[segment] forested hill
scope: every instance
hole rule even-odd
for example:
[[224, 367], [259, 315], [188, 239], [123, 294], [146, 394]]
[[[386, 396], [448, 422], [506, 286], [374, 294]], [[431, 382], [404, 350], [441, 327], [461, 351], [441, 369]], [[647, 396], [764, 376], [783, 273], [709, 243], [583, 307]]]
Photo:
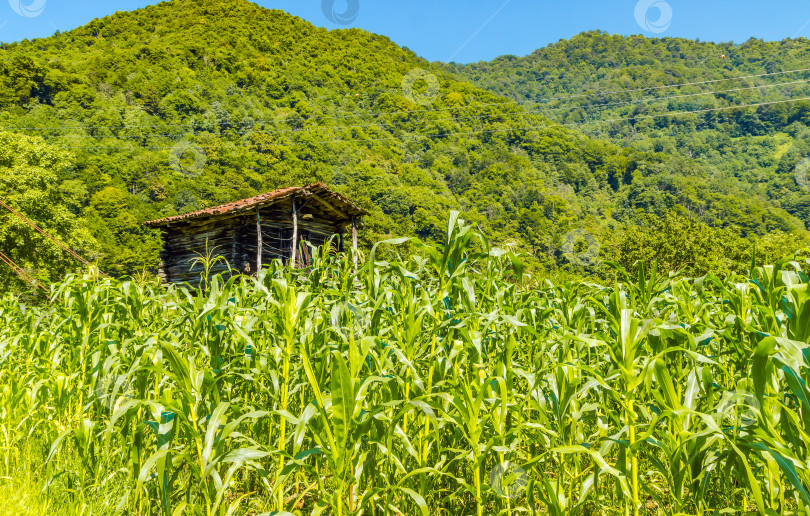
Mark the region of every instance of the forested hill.
[[[143, 220], [194, 210], [281, 187], [322, 181], [350, 196], [372, 213], [363, 236], [368, 242], [390, 234], [441, 239], [448, 211], [460, 208], [467, 219], [482, 226], [496, 244], [512, 244], [546, 266], [566, 265], [562, 241], [571, 230], [586, 229], [606, 245], [610, 236], [647, 213], [699, 213], [707, 223], [747, 237], [777, 230], [799, 232], [803, 224], [760, 196], [743, 195], [751, 185], [710, 176], [693, 161], [650, 149], [641, 151], [585, 137], [576, 130], [551, 125], [545, 117], [457, 77], [441, 65], [428, 63], [384, 37], [355, 29], [326, 31], [280, 11], [264, 9], [243, 0], [177, 0], [132, 12], [116, 14], [51, 38], [2, 45], [0, 52], [0, 123], [7, 152], [0, 161], [0, 197], [92, 258], [111, 274], [128, 274], [156, 264], [158, 239], [140, 225]], [[59, 254], [36, 252], [50, 245], [6, 214], [0, 216], [0, 248], [34, 272], [47, 276]], [[92, 239], [70, 229], [85, 225], [91, 229]]]
[[[695, 174], [715, 178], [718, 185], [730, 185], [784, 208], [810, 225], [810, 188], [796, 180], [797, 165], [810, 154], [810, 101], [810, 41], [802, 38], [769, 43], [754, 39], [741, 44], [718, 44], [675, 38], [626, 37], [594, 31], [547, 46], [526, 57], [504, 56], [491, 62], [481, 62], [465, 66], [449, 65], [445, 68], [481, 87], [520, 102], [520, 106], [597, 138], [606, 138], [618, 145], [683, 157]], [[644, 210], [650, 208], [644, 201], [637, 205]], [[738, 109], [734, 106], [757, 105]]]

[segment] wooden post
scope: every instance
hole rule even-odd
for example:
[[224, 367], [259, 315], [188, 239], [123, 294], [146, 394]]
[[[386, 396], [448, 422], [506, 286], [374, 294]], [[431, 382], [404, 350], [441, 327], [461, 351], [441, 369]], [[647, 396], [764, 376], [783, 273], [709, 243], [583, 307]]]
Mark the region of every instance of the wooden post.
[[295, 198], [292, 198], [292, 216], [293, 232], [292, 236], [291, 257], [290, 264], [292, 268], [297, 268], [297, 257], [296, 259], [297, 251], [298, 230], [297, 219], [297, 211], [296, 207]]
[[356, 217], [353, 216], [351, 220], [352, 224], [352, 241], [353, 255], [354, 267], [357, 268], [357, 250], [358, 246], [357, 235], [357, 226]]
[[260, 214], [260, 208], [257, 208], [256, 218], [257, 240], [257, 274], [261, 271], [262, 267], [262, 253], [263, 249], [262, 238], [262, 232]]

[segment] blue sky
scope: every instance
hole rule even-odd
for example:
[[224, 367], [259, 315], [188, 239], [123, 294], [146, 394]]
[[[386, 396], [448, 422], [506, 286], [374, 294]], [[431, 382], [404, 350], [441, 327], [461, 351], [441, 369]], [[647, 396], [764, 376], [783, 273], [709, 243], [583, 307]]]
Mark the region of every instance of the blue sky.
[[[540, 47], [586, 30], [601, 29], [611, 33], [682, 37], [707, 41], [744, 41], [751, 37], [773, 40], [802, 36], [810, 38], [810, 3], [806, 0], [669, 0], [442, 0], [257, 0], [264, 7], [282, 9], [320, 26], [329, 28], [358, 27], [386, 36], [430, 60], [466, 62], [491, 59], [504, 54], [525, 55]], [[158, 2], [143, 0], [0, 0], [0, 41], [8, 42], [52, 35], [57, 29], [66, 31], [118, 10], [130, 10]]]

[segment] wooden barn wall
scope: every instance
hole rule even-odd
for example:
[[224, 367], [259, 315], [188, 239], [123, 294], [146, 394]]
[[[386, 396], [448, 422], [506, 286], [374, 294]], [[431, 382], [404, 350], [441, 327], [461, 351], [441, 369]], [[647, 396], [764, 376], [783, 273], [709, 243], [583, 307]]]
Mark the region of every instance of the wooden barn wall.
[[[176, 283], [187, 282], [195, 286], [199, 284], [203, 265], [197, 264], [191, 269], [192, 264], [199, 254], [205, 254], [207, 240], [209, 249], [214, 249], [214, 254], [225, 258], [232, 269], [244, 274], [254, 274], [256, 270], [258, 240], [257, 236], [256, 211], [229, 217], [194, 221], [164, 230], [164, 245], [161, 255], [161, 275], [165, 281]], [[289, 263], [292, 244], [293, 225], [292, 218], [292, 202], [291, 200], [260, 209], [262, 235], [262, 262], [265, 267], [276, 259], [281, 259], [285, 264]], [[298, 240], [302, 239], [317, 247], [323, 246], [331, 236], [341, 234], [346, 221], [336, 223], [323, 214], [306, 206], [298, 218]], [[305, 245], [297, 261], [298, 265], [306, 266], [311, 262], [310, 251]], [[218, 263], [212, 270], [213, 274], [229, 272], [228, 265]], [[332, 245], [342, 251], [342, 240], [336, 237]]]
[[[164, 231], [164, 246], [161, 253], [162, 271], [166, 281], [177, 283], [188, 282], [196, 286], [199, 282], [203, 267], [201, 263], [194, 263], [201, 255], [206, 256], [206, 249], [212, 250], [214, 256], [221, 256], [230, 262], [236, 232], [234, 224], [230, 223], [222, 226], [214, 226], [190, 227], [182, 231]], [[212, 274], [228, 272], [228, 265], [224, 263], [217, 263], [211, 270]]]

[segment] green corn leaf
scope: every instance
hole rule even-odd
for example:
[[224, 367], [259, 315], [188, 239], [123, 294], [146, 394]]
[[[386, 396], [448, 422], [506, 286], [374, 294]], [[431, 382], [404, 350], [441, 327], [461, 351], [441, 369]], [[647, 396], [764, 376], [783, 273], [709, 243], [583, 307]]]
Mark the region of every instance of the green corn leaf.
[[401, 487], [398, 489], [410, 496], [421, 512], [422, 516], [429, 516], [429, 511], [426, 503], [424, 498], [420, 495], [411, 489], [405, 487]]
[[810, 496], [798, 476], [793, 462], [789, 460], [765, 444], [760, 442], [748, 445], [753, 449], [764, 451], [770, 454], [777, 463], [791, 484], [797, 491], [806, 504], [810, 504]]

